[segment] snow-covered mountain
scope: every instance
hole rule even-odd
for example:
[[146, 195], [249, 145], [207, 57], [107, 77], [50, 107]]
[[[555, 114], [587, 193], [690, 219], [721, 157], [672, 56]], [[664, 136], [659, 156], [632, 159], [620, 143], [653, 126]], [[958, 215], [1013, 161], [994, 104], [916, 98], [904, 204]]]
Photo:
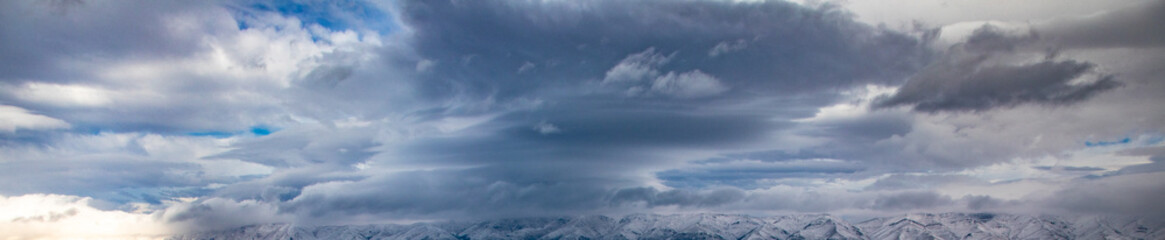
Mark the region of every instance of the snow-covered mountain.
[[971, 214], [957, 213], [919, 214], [871, 219], [854, 224], [830, 215], [807, 215], [764, 217], [716, 214], [664, 215], [635, 214], [619, 218], [592, 216], [569, 218], [533, 218], [500, 220], [471, 223], [421, 223], [410, 225], [312, 226], [300, 226], [277, 224], [249, 226], [225, 231], [200, 233], [175, 236], [171, 238], [180, 240], [195, 239], [270, 239], [289, 240], [334, 239], [750, 239], [1151, 239], [1165, 239], [1165, 228], [1151, 226], [1136, 218], [1037, 216], [979, 213]]

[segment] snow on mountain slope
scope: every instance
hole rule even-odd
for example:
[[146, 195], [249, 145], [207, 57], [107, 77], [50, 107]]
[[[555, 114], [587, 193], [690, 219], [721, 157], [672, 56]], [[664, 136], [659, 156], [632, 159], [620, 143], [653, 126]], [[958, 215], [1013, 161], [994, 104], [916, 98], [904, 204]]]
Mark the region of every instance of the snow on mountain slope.
[[940, 214], [912, 214], [894, 217], [877, 218], [853, 224], [831, 215], [807, 215], [764, 217], [716, 214], [664, 215], [634, 214], [619, 218], [596, 216], [569, 218], [534, 218], [497, 220], [472, 223], [422, 223], [410, 225], [313, 226], [297, 226], [282, 224], [249, 226], [230, 230], [174, 236], [174, 240], [235, 239], [307, 240], [316, 239], [1165, 239], [1165, 228], [1150, 226], [1140, 219], [1130, 218], [1036, 216], [980, 213], [944, 213]]

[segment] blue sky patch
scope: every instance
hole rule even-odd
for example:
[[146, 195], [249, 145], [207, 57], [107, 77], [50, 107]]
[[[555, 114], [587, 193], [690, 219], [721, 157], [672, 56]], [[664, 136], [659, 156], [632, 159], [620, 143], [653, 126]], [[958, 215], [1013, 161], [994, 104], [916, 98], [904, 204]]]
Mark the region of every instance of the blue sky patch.
[[226, 138], [248, 133], [252, 134], [256, 136], [266, 136], [279, 130], [270, 127], [262, 126], [252, 126], [249, 130], [245, 131], [237, 131], [233, 132], [221, 131], [212, 131], [190, 132], [184, 135], [191, 136], [207, 137], [222, 138]]
[[184, 134], [190, 136], [203, 137], [226, 138], [231, 137], [237, 135], [237, 133], [220, 131], [205, 131], [203, 132], [193, 132]]
[[1087, 141], [1085, 142], [1085, 146], [1090, 147], [1094, 147], [1109, 146], [1114, 145], [1127, 144], [1131, 142], [1131, 138], [1127, 137], [1117, 141], [1095, 141], [1097, 142]]
[[[295, 0], [274, 0], [276, 1], [254, 2], [246, 6], [248, 9], [264, 12], [273, 12], [283, 15], [297, 18], [307, 25], [318, 25], [333, 31], [340, 31], [359, 28], [369, 29], [384, 33], [390, 32], [395, 24], [390, 15], [371, 4], [364, 1], [354, 0], [330, 1]], [[243, 22], [239, 22], [240, 30], [249, 27]]]
[[252, 127], [250, 130], [251, 133], [258, 136], [265, 136], [270, 134], [275, 131], [271, 129], [266, 127], [256, 126], [257, 127]]

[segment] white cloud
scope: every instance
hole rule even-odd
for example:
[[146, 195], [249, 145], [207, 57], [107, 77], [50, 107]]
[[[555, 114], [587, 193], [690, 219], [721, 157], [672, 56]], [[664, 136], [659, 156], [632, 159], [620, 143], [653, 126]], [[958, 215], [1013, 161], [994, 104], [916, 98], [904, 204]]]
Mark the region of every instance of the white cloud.
[[641, 52], [629, 55], [605, 73], [604, 84], [625, 83], [632, 83], [650, 80], [655, 78], [660, 75], [658, 68], [671, 60], [672, 56], [665, 56], [656, 52], [655, 48], [649, 48]]
[[898, 89], [897, 87], [890, 87], [871, 84], [841, 92], [847, 98], [836, 104], [819, 108], [813, 117], [800, 119], [795, 119], [796, 122], [804, 122], [808, 123], [843, 120], [857, 118], [868, 115], [870, 112], [871, 103], [881, 97], [893, 95]]
[[418, 72], [426, 72], [437, 64], [436, 63], [435, 61], [425, 59], [417, 62], [415, 67], [415, 71]]
[[166, 239], [174, 235], [196, 231], [220, 230], [225, 227], [274, 222], [287, 222], [289, 216], [278, 213], [276, 206], [252, 200], [237, 201], [219, 198], [193, 199], [189, 198], [167, 201], [159, 205], [136, 204], [127, 210], [106, 210], [93, 207], [95, 199], [86, 197], [52, 194], [29, 194], [17, 196], [8, 196], [0, 195], [0, 220], [0, 230], [6, 239]]
[[0, 132], [4, 131], [11, 132], [21, 129], [51, 129], [68, 128], [71, 126], [67, 122], [54, 118], [29, 112], [28, 110], [19, 107], [4, 105], [0, 105]]
[[558, 133], [562, 132], [562, 130], [556, 126], [547, 122], [543, 121], [536, 125], [535, 125], [533, 129], [541, 134], [545, 135]]
[[708, 55], [711, 57], [716, 57], [723, 54], [742, 50], [747, 47], [747, 42], [742, 39], [732, 42], [724, 41], [719, 43], [709, 50]]
[[960, 22], [975, 21], [1024, 21], [1036, 19], [1047, 19], [1060, 16], [1089, 14], [1101, 9], [1111, 9], [1115, 5], [1122, 5], [1137, 2], [1136, 0], [1124, 1], [1092, 0], [1050, 0], [1016, 1], [991, 0], [979, 1], [923, 1], [901, 0], [883, 0], [879, 1], [842, 1], [843, 6], [857, 15], [856, 19], [873, 24], [885, 24], [892, 27], [909, 27], [913, 21], [919, 21], [924, 24], [938, 26]]
[[525, 62], [522, 66], [518, 68], [517, 72], [519, 73], [523, 73], [534, 69], [537, 66], [533, 63], [529, 62]]
[[130, 212], [115, 210], [102, 210], [90, 206], [91, 198], [63, 195], [41, 194], [31, 194], [19, 196], [0, 196], [0, 230], [7, 239], [162, 239], [175, 232], [161, 220], [157, 214], [142, 212]]
[[67, 85], [47, 83], [27, 83], [23, 87], [8, 90], [10, 94], [14, 95], [18, 98], [36, 104], [47, 104], [65, 107], [98, 107], [105, 106], [113, 102], [111, 96], [118, 93], [93, 86], [73, 85]]
[[680, 98], [695, 98], [713, 96], [728, 91], [729, 87], [725, 86], [720, 80], [699, 70], [695, 70], [678, 74], [671, 72], [655, 79], [651, 87], [653, 92]]
[[[101, 54], [76, 53], [87, 57], [59, 56], [52, 71], [41, 71], [0, 91], [0, 96], [16, 100], [10, 104], [51, 115], [69, 123], [93, 126], [115, 126], [120, 131], [142, 128], [166, 129], [177, 132], [236, 131], [259, 125], [279, 125], [293, 122], [288, 115], [304, 111], [315, 101], [304, 99], [312, 96], [296, 92], [295, 87], [334, 86], [355, 72], [364, 64], [375, 60], [375, 49], [383, 45], [377, 33], [314, 28], [298, 19], [271, 12], [251, 12], [247, 14], [232, 14], [232, 10], [218, 6], [200, 6], [166, 14], [151, 12], [135, 13], [134, 17], [148, 19], [159, 24], [158, 31], [134, 32], [143, 36], [125, 36], [130, 39], [159, 38], [165, 39], [174, 38], [182, 41], [157, 41], [181, 47], [183, 51], [167, 52], [155, 57], [147, 45], [116, 52], [87, 44], [104, 40], [79, 37], [59, 37], [63, 43], [77, 46], [71, 51], [93, 51]], [[120, 11], [116, 5], [103, 3], [72, 6], [87, 11], [71, 11], [67, 17], [80, 21], [126, 20], [121, 18], [105, 19], [99, 15], [84, 14], [88, 11]], [[68, 22], [46, 21], [26, 24], [46, 29], [37, 33], [51, 36], [70, 34]], [[56, 72], [69, 77], [64, 80], [51, 79]], [[29, 14], [50, 14], [45, 12], [29, 10]], [[239, 29], [237, 24], [245, 24], [247, 28]], [[312, 74], [318, 72], [339, 74]]]
[[606, 72], [602, 85], [625, 88], [624, 93], [629, 96], [640, 96], [649, 92], [660, 95], [681, 98], [696, 98], [712, 96], [728, 91], [729, 87], [725, 86], [720, 80], [715, 77], [703, 72], [698, 69], [681, 73], [672, 71], [662, 74], [660, 68], [669, 63], [676, 53], [666, 56], [656, 52], [655, 48], [649, 48], [641, 52], [628, 55], [617, 64]]

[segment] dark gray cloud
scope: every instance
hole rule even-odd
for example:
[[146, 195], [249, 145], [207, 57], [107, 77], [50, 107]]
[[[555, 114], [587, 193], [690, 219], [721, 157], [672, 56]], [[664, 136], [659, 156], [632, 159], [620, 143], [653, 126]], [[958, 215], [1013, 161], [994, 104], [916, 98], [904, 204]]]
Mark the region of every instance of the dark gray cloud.
[[1165, 19], [1165, 1], [1143, 1], [1118, 9], [1084, 17], [1070, 17], [1058, 19], [1036, 25], [1034, 28], [1040, 31], [1042, 37], [1062, 47], [1073, 48], [1099, 48], [1122, 47], [1151, 48], [1165, 46], [1165, 30], [1157, 26]]
[[1001, 200], [995, 199], [989, 196], [975, 195], [968, 195], [961, 199], [966, 202], [967, 209], [972, 210], [980, 210], [998, 208], [1007, 203], [1007, 202]]
[[662, 171], [656, 173], [656, 177], [663, 181], [665, 185], [678, 188], [703, 188], [711, 186], [732, 186], [747, 189], [751, 189], [771, 187], [775, 183], [766, 183], [762, 181], [789, 178], [833, 178], [846, 175], [851, 175], [866, 168], [857, 163], [834, 160], [808, 159], [780, 162], [740, 161], [722, 161], [698, 164], [685, 168]]
[[190, 232], [218, 230], [241, 226], [269, 223], [288, 222], [289, 218], [279, 214], [275, 206], [261, 202], [236, 202], [218, 198], [200, 199], [200, 200], [174, 208], [168, 209], [160, 215], [156, 215], [167, 223], [168, 227], [175, 228], [180, 232]]
[[944, 187], [953, 183], [965, 185], [987, 184], [987, 182], [973, 177], [960, 175], [922, 175], [897, 174], [879, 179], [875, 182], [864, 189], [870, 190], [901, 190], [924, 189], [939, 189]]
[[[499, 121], [511, 120], [525, 123], [507, 131], [510, 138], [529, 141], [535, 144], [540, 144], [571, 148], [578, 147], [633, 148], [659, 146], [668, 147], [709, 148], [721, 148], [756, 140], [773, 131], [789, 127], [791, 122], [769, 119], [773, 116], [765, 114], [744, 112], [720, 112], [712, 109], [702, 113], [695, 113], [692, 106], [668, 106], [663, 103], [643, 103], [616, 101], [603, 101], [592, 104], [581, 104], [565, 103], [538, 111], [519, 113], [499, 119]], [[530, 131], [533, 119], [538, 119], [555, 125], [561, 131], [554, 134], [543, 134]]]
[[63, 194], [98, 197], [104, 200], [122, 203], [135, 202], [160, 203], [159, 199], [205, 195], [208, 191], [200, 188], [213, 180], [201, 179], [197, 174], [199, 167], [192, 164], [154, 161], [140, 156], [71, 156], [70, 159], [77, 162], [68, 163], [40, 161], [34, 162], [11, 162], [3, 163], [5, 178], [22, 180], [0, 184], [1, 194], [14, 195], [48, 192]]
[[878, 197], [880, 198], [875, 199], [872, 208], [877, 209], [894, 209], [898, 210], [923, 209], [949, 205], [955, 203], [951, 198], [932, 192], [904, 192]]
[[[310, 165], [333, 165], [348, 166], [365, 160], [376, 154], [372, 149], [380, 145], [373, 137], [374, 132], [370, 132], [367, 128], [337, 129], [317, 128], [305, 128], [278, 132], [262, 138], [244, 140], [234, 144], [237, 148], [226, 152], [205, 157], [209, 159], [236, 159], [276, 167], [290, 167]], [[334, 137], [324, 138], [316, 138], [310, 137], [322, 133], [330, 134]]]
[[1165, 198], [1165, 184], [1160, 181], [1165, 174], [1160, 172], [1152, 173], [1130, 174], [1098, 179], [1078, 179], [1071, 186], [1061, 190], [1049, 197], [1048, 201], [1053, 207], [1072, 212], [1138, 215], [1147, 216], [1156, 219], [1162, 219], [1165, 212], [1165, 207], [1160, 204], [1159, 199]]
[[1086, 167], [1064, 166], [1036, 166], [1035, 169], [1050, 171], [1080, 171], [1084, 172], [1097, 171], [1106, 170], [1098, 167]]
[[300, 195], [305, 187], [317, 184], [332, 182], [359, 181], [367, 178], [369, 176], [353, 173], [351, 167], [329, 166], [315, 166], [285, 169], [280, 169], [266, 175], [240, 179], [223, 188], [217, 189], [209, 195], [236, 200], [260, 200], [264, 202], [279, 202], [288, 201]]
[[746, 192], [739, 189], [731, 188], [721, 188], [702, 191], [684, 190], [674, 190], [660, 191], [651, 187], [637, 187], [635, 188], [627, 188], [618, 190], [610, 199], [610, 204], [618, 206], [632, 204], [643, 204], [648, 207], [669, 206], [692, 207], [714, 207], [740, 201], [746, 196]]
[[0, 145], [0, 155], [4, 155], [4, 161], [0, 161], [0, 174], [7, 180], [0, 182], [0, 195], [16, 195], [40, 193], [64, 194], [91, 197], [113, 203], [112, 207], [131, 202], [140, 202], [159, 204], [161, 200], [180, 197], [204, 196], [211, 191], [202, 187], [212, 183], [228, 183], [240, 180], [230, 176], [218, 176], [205, 170], [202, 166], [182, 158], [187, 156], [168, 152], [164, 147], [169, 143], [157, 136], [140, 136], [109, 134], [85, 135], [53, 134], [51, 142], [32, 144], [21, 144], [17, 143]]
[[[24, 106], [71, 123], [77, 129], [85, 131], [142, 131], [175, 133], [224, 130], [235, 131], [265, 122], [275, 122], [269, 114], [277, 113], [278, 107], [264, 105], [262, 97], [254, 97], [254, 91], [262, 92], [263, 84], [241, 81], [200, 68], [199, 63], [186, 58], [196, 59], [217, 46], [211, 42], [236, 36], [238, 29], [228, 12], [211, 2], [145, 1], [104, 2], [100, 1], [78, 1], [67, 4], [50, 4], [57, 1], [14, 1], [4, 3], [0, 21], [8, 23], [1, 27], [0, 68], [0, 101]], [[158, 68], [150, 64], [166, 64], [170, 67]], [[212, 40], [208, 35], [220, 37]]]
[[[816, 119], [797, 125], [789, 130], [801, 136], [810, 136], [819, 138], [824, 141], [817, 145], [799, 148], [794, 151], [769, 151], [753, 153], [741, 153], [735, 155], [770, 160], [820, 158], [840, 159], [863, 165], [865, 169], [849, 176], [856, 177], [869, 177], [881, 174], [918, 171], [949, 170], [957, 170], [1006, 161], [1016, 153], [1011, 145], [978, 142], [964, 134], [955, 126], [946, 126], [936, 127], [931, 119], [922, 118], [909, 111], [897, 110], [885, 110], [845, 116]], [[975, 148], [958, 147], [967, 144], [974, 144]], [[864, 108], [865, 104], [852, 108]], [[996, 149], [988, 151], [982, 149]]]
[[[596, 209], [605, 205], [603, 200], [609, 193], [603, 186], [611, 183], [596, 179], [562, 177], [549, 173], [539, 176], [508, 177], [504, 166], [456, 170], [412, 171], [380, 175], [363, 181], [317, 184], [304, 189], [303, 193], [281, 207], [281, 211], [294, 212], [322, 219], [356, 216], [377, 216], [395, 218], [429, 216], [493, 217], [537, 215], [576, 214], [591, 209]], [[563, 172], [558, 172], [567, 175], [580, 176]]]
[[[345, 183], [324, 183], [304, 188], [301, 194], [288, 202], [287, 209], [318, 215], [336, 212], [415, 215], [434, 214], [477, 215], [575, 211], [608, 205], [606, 198], [616, 190], [632, 184], [643, 167], [678, 161], [665, 150], [724, 150], [757, 141], [794, 124], [789, 119], [811, 116], [814, 107], [831, 103], [834, 93], [804, 97], [780, 96], [800, 91], [844, 88], [867, 82], [893, 82], [918, 65], [926, 51], [910, 36], [856, 23], [835, 8], [812, 9], [789, 3], [663, 2], [597, 1], [582, 3], [546, 2], [536, 3], [404, 1], [399, 13], [410, 31], [413, 55], [400, 55], [403, 66], [412, 66], [424, 99], [455, 99], [456, 104], [416, 113], [416, 117], [430, 121], [481, 120], [467, 128], [384, 146], [384, 153], [366, 159], [373, 166], [422, 166], [468, 170], [409, 171]], [[650, 205], [709, 206], [725, 202], [714, 195], [691, 195], [681, 191], [665, 191], [653, 195]], [[733, 109], [740, 101], [757, 97], [772, 98], [802, 104], [772, 109]], [[749, 48], [723, 52], [712, 58], [707, 53], [723, 40], [750, 39]], [[846, 173], [857, 170], [844, 166], [808, 167], [810, 171]], [[531, 99], [544, 102], [528, 109], [507, 109], [502, 106]], [[263, 157], [240, 150], [220, 156], [259, 159]], [[355, 163], [363, 160], [328, 154], [334, 162]], [[668, 176], [700, 178], [705, 173], [675, 174]], [[627, 94], [632, 87], [639, 87], [644, 94]], [[278, 161], [261, 161], [278, 167]], [[463, 99], [487, 104], [462, 103]], [[472, 202], [480, 203], [481, 207], [467, 207]], [[375, 192], [354, 191], [367, 187]], [[280, 159], [299, 159], [303, 157], [276, 157]], [[754, 179], [783, 177], [766, 175]]]
[[[1067, 105], [1085, 100], [1101, 92], [1118, 87], [1122, 84], [1114, 80], [1114, 76], [1096, 72], [1096, 64], [1072, 60], [1055, 60], [1052, 55], [1040, 62], [1012, 64], [1001, 63], [992, 59], [1000, 55], [1009, 55], [1036, 40], [1035, 35], [1013, 37], [990, 25], [986, 25], [974, 32], [966, 42], [952, 47], [944, 58], [932, 64], [915, 75], [892, 96], [880, 100], [874, 106], [880, 108], [904, 105], [911, 106], [917, 111], [928, 112], [951, 111], [982, 111], [1028, 103], [1052, 105]], [[1099, 74], [1091, 79], [1078, 80], [1089, 77], [1089, 74]]]
[[[172, 17], [207, 10], [215, 5], [205, 2], [152, 1], [112, 2], [90, 1], [11, 1], [4, 4], [0, 20], [7, 23], [0, 27], [0, 32], [4, 32], [0, 39], [4, 43], [0, 50], [0, 81], [7, 83], [32, 80], [57, 82], [84, 81], [89, 77], [83, 69], [90, 67], [78, 62], [97, 59], [151, 58], [175, 57], [190, 54], [202, 48], [199, 44], [200, 37], [196, 35], [214, 31], [216, 22], [195, 22], [183, 31], [176, 31], [166, 24], [173, 21]], [[130, 9], [122, 6], [135, 6]]]
[[[401, 16], [414, 33], [415, 50], [421, 59], [434, 63], [426, 72], [423, 88], [430, 96], [446, 96], [456, 94], [507, 99], [525, 95], [539, 89], [577, 86], [578, 82], [615, 77], [612, 73], [631, 74], [622, 70], [641, 70], [642, 76], [675, 74], [676, 80], [702, 82], [712, 76], [724, 85], [712, 90], [685, 90], [661, 85], [663, 91], [686, 96], [706, 95], [728, 90], [728, 95], [787, 94], [805, 90], [829, 89], [861, 82], [894, 82], [921, 64], [925, 51], [914, 38], [854, 22], [851, 17], [839, 9], [828, 7], [813, 9], [786, 2], [735, 3], [703, 1], [589, 1], [574, 3], [551, 2], [523, 3], [432, 1], [407, 1], [402, 3]], [[707, 53], [721, 42], [750, 38], [749, 49], [709, 57]], [[632, 67], [618, 68], [619, 64], [640, 55], [656, 60]], [[536, 67], [521, 71], [529, 63]]]
[[853, 118], [833, 119], [816, 122], [813, 123], [815, 129], [804, 132], [805, 135], [826, 137], [852, 143], [868, 144], [869, 142], [876, 141], [896, 136], [902, 136], [910, 132], [913, 128], [914, 120], [910, 115], [900, 113], [885, 111], [880, 111], [867, 114], [861, 117]]
[[[123, 1], [119, 2], [79, 1], [74, 4], [51, 4], [47, 2], [17, 1], [6, 3], [0, 20], [10, 23], [0, 28], [5, 33], [0, 39], [4, 71], [0, 75], [0, 101], [30, 109], [67, 122], [81, 132], [107, 131], [128, 132], [137, 131], [173, 134], [208, 132], [240, 132], [254, 126], [291, 124], [293, 114], [330, 122], [333, 116], [355, 114], [381, 117], [404, 106], [423, 107], [421, 103], [410, 104], [407, 83], [390, 76], [397, 71], [386, 63], [393, 56], [406, 55], [393, 44], [382, 44], [375, 32], [351, 32], [349, 28], [378, 26], [391, 21], [371, 5], [358, 1], [341, 6], [319, 2], [292, 2], [271, 3], [256, 1], [179, 2], [175, 1]], [[356, 23], [355, 18], [377, 18]], [[341, 12], [349, 6], [353, 12]]]
[[1090, 177], [1097, 178], [1133, 174], [1165, 172], [1165, 147], [1147, 147], [1145, 148], [1139, 148], [1131, 149], [1120, 152], [1121, 155], [1136, 156], [1145, 156], [1149, 157], [1150, 163], [1139, 164], [1127, 166], [1115, 171], [1097, 175], [1090, 175]]

